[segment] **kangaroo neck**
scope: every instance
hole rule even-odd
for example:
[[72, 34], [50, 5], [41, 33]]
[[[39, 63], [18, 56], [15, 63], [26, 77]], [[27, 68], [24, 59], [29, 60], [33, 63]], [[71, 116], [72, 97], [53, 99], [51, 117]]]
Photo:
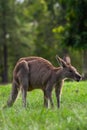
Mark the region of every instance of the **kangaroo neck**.
[[56, 74], [57, 80], [63, 80], [65, 78], [64, 73], [64, 71], [62, 67], [56, 71]]

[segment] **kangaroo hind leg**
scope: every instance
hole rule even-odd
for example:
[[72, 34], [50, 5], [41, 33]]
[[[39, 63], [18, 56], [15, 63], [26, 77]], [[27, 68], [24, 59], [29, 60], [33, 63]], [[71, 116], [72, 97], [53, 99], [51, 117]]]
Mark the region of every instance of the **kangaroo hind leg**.
[[27, 93], [29, 85], [29, 70], [28, 63], [26, 61], [22, 61], [21, 64], [21, 66], [19, 75], [20, 89], [21, 87], [22, 97], [23, 107], [26, 107], [26, 101]]

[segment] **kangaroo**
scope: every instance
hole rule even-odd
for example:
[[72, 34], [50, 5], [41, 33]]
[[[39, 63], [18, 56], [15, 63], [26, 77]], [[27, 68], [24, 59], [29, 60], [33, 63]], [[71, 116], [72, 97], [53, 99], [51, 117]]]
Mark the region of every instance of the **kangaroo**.
[[21, 89], [22, 95], [23, 106], [26, 107], [26, 101], [27, 91], [32, 91], [34, 89], [41, 89], [43, 91], [44, 95], [44, 106], [48, 108], [50, 102], [51, 107], [55, 106], [52, 100], [52, 92], [53, 88], [55, 88], [55, 92], [57, 101], [57, 106], [59, 109], [60, 105], [60, 100], [61, 92], [63, 85], [64, 80], [67, 78], [68, 78], [72, 79], [76, 81], [80, 81], [81, 79], [81, 75], [77, 72], [76, 68], [71, 65], [72, 64], [67, 64], [63, 59], [58, 56], [56, 56], [56, 58], [60, 66], [61, 67], [55, 67], [47, 60], [43, 58], [39, 57], [34, 57], [35, 56], [31, 57], [27, 57], [19, 59], [14, 69], [13, 74], [12, 90], [11, 91], [10, 97], [7, 102], [7, 106], [10, 107], [12, 106], [16, 99], [19, 91], [19, 89]]

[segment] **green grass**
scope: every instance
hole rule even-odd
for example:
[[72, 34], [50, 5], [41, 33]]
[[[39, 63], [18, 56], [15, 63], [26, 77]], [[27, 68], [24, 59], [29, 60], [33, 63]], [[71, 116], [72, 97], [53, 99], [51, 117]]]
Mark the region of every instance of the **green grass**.
[[60, 109], [57, 109], [56, 104], [56, 100], [54, 90], [53, 93], [53, 98], [55, 106], [54, 109], [45, 109], [43, 106], [43, 94], [41, 90], [35, 90], [31, 92], [28, 93], [27, 100], [29, 104], [28, 105], [27, 109], [24, 109], [22, 106], [21, 94], [18, 98], [14, 105], [10, 108], [2, 109], [2, 107], [6, 102], [10, 92], [11, 87], [10, 83], [9, 85], [1, 85], [0, 88], [0, 130], [87, 130], [87, 81], [83, 82], [78, 82], [80, 83], [74, 82], [69, 82], [65, 83], [63, 88], [61, 100], [61, 105]]

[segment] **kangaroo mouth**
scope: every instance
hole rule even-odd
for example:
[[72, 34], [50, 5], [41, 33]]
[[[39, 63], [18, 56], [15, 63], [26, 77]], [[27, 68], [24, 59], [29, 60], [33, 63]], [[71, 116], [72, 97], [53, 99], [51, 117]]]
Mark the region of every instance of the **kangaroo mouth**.
[[79, 82], [82, 78], [80, 77], [75, 79], [77, 80], [75, 81]]
[[78, 82], [81, 80], [79, 79], [75, 80]]

